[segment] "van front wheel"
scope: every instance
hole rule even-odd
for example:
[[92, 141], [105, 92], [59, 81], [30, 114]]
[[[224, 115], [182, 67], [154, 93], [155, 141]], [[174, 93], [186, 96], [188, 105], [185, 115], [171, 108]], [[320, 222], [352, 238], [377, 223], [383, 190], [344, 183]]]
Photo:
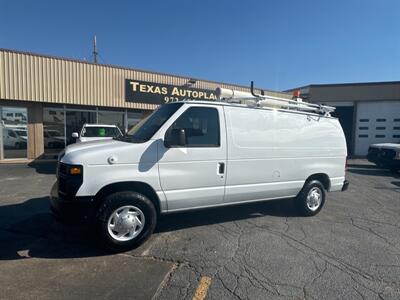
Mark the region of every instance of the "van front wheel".
[[123, 251], [132, 249], [143, 243], [152, 233], [156, 225], [157, 215], [154, 205], [147, 197], [139, 193], [128, 191], [112, 193], [106, 197], [103, 204], [100, 208], [98, 219], [98, 227], [101, 240], [105, 247], [113, 251]]
[[317, 214], [321, 210], [323, 206], [325, 201], [326, 193], [324, 187], [320, 181], [316, 180], [311, 181], [307, 182], [301, 191], [297, 196], [295, 200], [297, 206], [299, 210], [303, 215], [308, 216], [313, 216]]

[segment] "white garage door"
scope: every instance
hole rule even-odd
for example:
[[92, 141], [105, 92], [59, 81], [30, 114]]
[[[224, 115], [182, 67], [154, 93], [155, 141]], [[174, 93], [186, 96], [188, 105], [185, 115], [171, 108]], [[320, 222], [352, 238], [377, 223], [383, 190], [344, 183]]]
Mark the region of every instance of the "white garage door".
[[400, 142], [400, 101], [383, 102], [359, 102], [357, 105], [357, 109], [355, 149], [355, 155], [366, 155], [370, 144], [379, 143], [396, 142]]

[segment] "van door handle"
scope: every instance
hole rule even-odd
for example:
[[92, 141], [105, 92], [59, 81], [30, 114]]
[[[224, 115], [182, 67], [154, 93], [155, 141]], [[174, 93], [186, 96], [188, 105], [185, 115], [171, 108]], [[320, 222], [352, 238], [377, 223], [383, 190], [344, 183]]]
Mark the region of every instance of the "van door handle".
[[219, 162], [218, 165], [218, 174], [220, 175], [224, 174], [225, 170], [225, 163], [221, 162]]

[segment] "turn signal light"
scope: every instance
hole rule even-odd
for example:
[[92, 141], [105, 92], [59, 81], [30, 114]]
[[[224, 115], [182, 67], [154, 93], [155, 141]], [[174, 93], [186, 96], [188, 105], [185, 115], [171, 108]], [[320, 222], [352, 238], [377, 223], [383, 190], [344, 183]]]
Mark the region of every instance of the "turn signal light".
[[81, 168], [79, 167], [70, 167], [69, 171], [70, 175], [77, 175], [81, 174]]

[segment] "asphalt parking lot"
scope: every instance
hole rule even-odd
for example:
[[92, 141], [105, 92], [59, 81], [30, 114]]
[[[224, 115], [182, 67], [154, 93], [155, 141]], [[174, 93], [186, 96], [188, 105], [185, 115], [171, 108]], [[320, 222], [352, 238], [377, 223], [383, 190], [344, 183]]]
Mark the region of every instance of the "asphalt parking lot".
[[371, 299], [400, 299], [400, 175], [378, 169], [364, 160], [351, 160], [346, 177], [352, 182], [347, 192], [329, 194], [327, 204], [318, 216], [306, 218], [298, 216], [290, 200], [269, 202], [162, 216], [154, 234], [144, 245], [128, 253], [110, 255], [96, 247], [91, 231], [74, 226], [64, 226], [54, 221], [49, 213], [47, 196], [54, 179], [54, 164], [24, 165], [0, 165], [0, 299], [67, 299], [80, 297], [106, 299], [114, 298], [123, 299], [191, 299], [200, 290], [207, 291], [207, 299]]

